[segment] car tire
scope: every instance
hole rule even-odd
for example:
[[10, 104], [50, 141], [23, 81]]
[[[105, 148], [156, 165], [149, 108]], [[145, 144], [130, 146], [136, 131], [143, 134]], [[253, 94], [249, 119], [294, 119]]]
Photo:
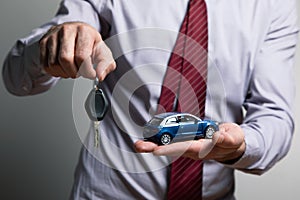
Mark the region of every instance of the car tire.
[[205, 130], [205, 138], [208, 139], [212, 139], [213, 135], [216, 131], [216, 129], [212, 126], [208, 126]]
[[165, 145], [170, 144], [172, 140], [172, 136], [168, 133], [166, 133], [162, 134], [162, 136], [160, 138], [160, 144]]

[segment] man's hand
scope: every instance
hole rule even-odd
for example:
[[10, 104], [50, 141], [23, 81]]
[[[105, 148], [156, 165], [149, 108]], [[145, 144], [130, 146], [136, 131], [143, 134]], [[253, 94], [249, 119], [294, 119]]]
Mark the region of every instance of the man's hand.
[[213, 159], [220, 162], [227, 162], [238, 158], [242, 156], [245, 151], [245, 147], [244, 134], [241, 128], [237, 124], [229, 123], [224, 123], [219, 126], [219, 131], [215, 133], [212, 140], [204, 139], [189, 141], [173, 143], [168, 145], [159, 146], [151, 142], [147, 142], [139, 140], [135, 143], [135, 147], [138, 152], [142, 153], [151, 152], [155, 155], [160, 156], [180, 156], [189, 157], [196, 160], [199, 159]]
[[[55, 26], [54, 26], [44, 35], [40, 41], [40, 60], [46, 72], [52, 76], [66, 78], [75, 78], [81, 76], [88, 78], [93, 79], [97, 76], [101, 82], [105, 78], [107, 74], [114, 70], [116, 66], [110, 50], [104, 43], [98, 31], [91, 26], [87, 24], [79, 22], [70, 22]], [[94, 70], [93, 64], [97, 67]]]

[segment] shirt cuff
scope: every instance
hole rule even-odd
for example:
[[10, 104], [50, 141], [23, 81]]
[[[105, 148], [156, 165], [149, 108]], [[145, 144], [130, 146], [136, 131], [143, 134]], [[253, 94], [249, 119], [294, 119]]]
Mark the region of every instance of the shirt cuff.
[[31, 44], [27, 45], [26, 46], [25, 41], [20, 41], [24, 46], [24, 63], [25, 71], [28, 75], [29, 80], [25, 81], [26, 84], [24, 85], [23, 90], [25, 90], [31, 95], [43, 92], [47, 90], [51, 87], [57, 82], [59, 78], [54, 77], [46, 73], [40, 63], [39, 54], [39, 43], [40, 42], [36, 41]]
[[223, 163], [225, 166], [243, 171], [250, 172], [256, 174], [262, 174], [261, 170], [257, 169], [255, 169], [255, 163], [256, 163], [261, 159], [262, 155], [262, 149], [259, 143], [257, 136], [257, 132], [246, 125], [241, 125], [242, 130], [243, 129], [245, 136], [245, 140], [246, 148], [244, 154], [239, 159], [234, 162], [227, 163]]

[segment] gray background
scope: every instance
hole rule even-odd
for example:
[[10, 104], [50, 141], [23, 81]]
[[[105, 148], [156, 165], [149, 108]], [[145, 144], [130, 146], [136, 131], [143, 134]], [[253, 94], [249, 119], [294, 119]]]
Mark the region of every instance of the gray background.
[[[67, 199], [71, 189], [74, 171], [77, 161], [81, 145], [80, 140], [76, 132], [72, 114], [72, 94], [73, 80], [63, 80], [48, 92], [40, 95], [28, 97], [16, 97], [9, 94], [5, 89], [1, 77], [0, 80], [0, 199], [32, 199], [54, 200]], [[299, 170], [300, 166], [300, 142], [299, 129], [297, 124], [293, 145], [287, 157], [275, 166], [272, 170], [261, 176], [248, 175], [240, 172], [236, 172], [236, 195], [238, 199], [248, 200], [257, 199], [298, 199], [300, 176]], [[17, 38], [25, 36], [34, 28], [45, 22], [54, 15], [60, 0], [43, 1], [37, 0], [11, 0], [0, 2], [0, 63], [2, 64], [6, 54]], [[296, 122], [300, 117], [300, 105], [296, 104]], [[300, 87], [298, 87], [296, 103], [300, 101]], [[298, 51], [296, 66], [300, 65], [300, 51]], [[300, 69], [296, 68], [296, 75], [300, 74]], [[300, 83], [299, 77], [296, 84]]]

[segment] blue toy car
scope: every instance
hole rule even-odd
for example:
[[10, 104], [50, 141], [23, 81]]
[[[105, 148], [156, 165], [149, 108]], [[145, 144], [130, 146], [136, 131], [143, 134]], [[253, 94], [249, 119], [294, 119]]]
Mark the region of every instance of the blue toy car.
[[219, 130], [217, 122], [210, 120], [203, 120], [191, 114], [185, 113], [181, 113], [167, 112], [169, 113], [164, 113], [156, 115], [144, 126], [144, 130], [143, 135], [145, 140], [153, 142], [160, 145], [166, 145], [176, 141], [189, 140], [204, 138], [211, 139], [214, 133]]

